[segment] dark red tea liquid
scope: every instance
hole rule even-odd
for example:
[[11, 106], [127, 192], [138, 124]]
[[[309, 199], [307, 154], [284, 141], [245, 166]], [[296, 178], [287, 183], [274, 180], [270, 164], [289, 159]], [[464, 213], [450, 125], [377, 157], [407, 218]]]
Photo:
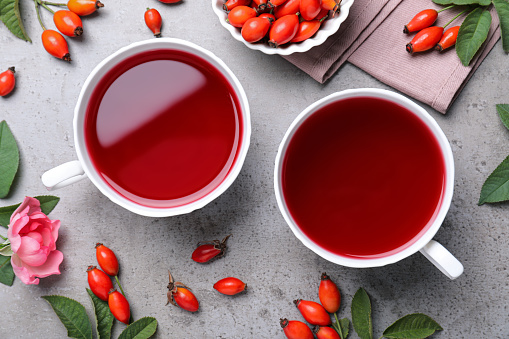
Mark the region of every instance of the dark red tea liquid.
[[298, 127], [285, 155], [282, 170], [283, 196], [292, 217], [303, 232], [316, 244], [329, 251], [345, 257], [362, 258], [380, 258], [396, 253], [413, 244], [431, 225], [435, 219], [441, 205], [445, 184], [445, 164], [439, 144], [427, 126], [405, 108], [386, 100], [368, 97], [344, 99], [328, 105], [315, 113]]
[[223, 181], [233, 166], [243, 137], [240, 104], [230, 84], [216, 68], [201, 58], [181, 51], [160, 49], [144, 52], [126, 59], [106, 74], [95, 88], [88, 106], [85, 121], [85, 141], [93, 164], [104, 181], [125, 198], [144, 206], [165, 208], [188, 204], [210, 193]]

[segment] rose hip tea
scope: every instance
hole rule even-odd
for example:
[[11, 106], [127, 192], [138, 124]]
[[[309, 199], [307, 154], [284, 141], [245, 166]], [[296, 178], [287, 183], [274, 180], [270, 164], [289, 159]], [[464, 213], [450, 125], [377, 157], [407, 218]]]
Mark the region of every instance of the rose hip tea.
[[388, 256], [406, 248], [415, 242], [431, 226], [441, 206], [445, 185], [445, 162], [439, 145], [431, 130], [420, 119], [403, 107], [387, 100], [371, 97], [356, 97], [337, 101], [316, 111], [299, 126], [288, 145], [282, 164], [282, 184], [283, 198], [294, 221], [308, 238], [324, 249], [345, 257], [373, 259]]
[[151, 207], [165, 208], [183, 205], [194, 201], [213, 191], [225, 178], [235, 162], [242, 138], [242, 121], [239, 101], [229, 83], [215, 67], [200, 57], [181, 51], [161, 49], [141, 53], [124, 60], [105, 75], [94, 90], [88, 106], [85, 121], [85, 141], [92, 163], [104, 181], [122, 196], [138, 204]]

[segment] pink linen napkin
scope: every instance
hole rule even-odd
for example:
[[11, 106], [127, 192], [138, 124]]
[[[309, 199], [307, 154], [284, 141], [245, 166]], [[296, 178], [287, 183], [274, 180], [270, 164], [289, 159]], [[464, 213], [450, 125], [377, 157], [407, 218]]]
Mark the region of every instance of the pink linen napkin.
[[[440, 53], [431, 51], [411, 55], [406, 52], [405, 47], [415, 34], [403, 34], [403, 26], [418, 12], [427, 8], [442, 9], [430, 0], [355, 0], [350, 10], [349, 16], [341, 25], [337, 33], [328, 38], [323, 44], [303, 53], [295, 53], [285, 58], [307, 73], [322, 84], [331, 77], [344, 62], [348, 61], [367, 72], [379, 80], [412, 97], [429, 105], [440, 112], [445, 113], [466, 83], [500, 37], [499, 22], [496, 12], [492, 9], [492, 25], [486, 41], [468, 67], [462, 65], [453, 48]], [[462, 10], [454, 8], [440, 13], [436, 25], [442, 26]], [[460, 25], [465, 15], [463, 15], [447, 27]]]

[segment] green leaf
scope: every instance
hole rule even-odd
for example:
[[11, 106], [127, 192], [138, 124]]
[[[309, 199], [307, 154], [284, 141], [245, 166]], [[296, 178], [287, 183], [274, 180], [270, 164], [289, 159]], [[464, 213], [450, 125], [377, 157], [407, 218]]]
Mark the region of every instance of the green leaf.
[[496, 9], [499, 18], [503, 48], [505, 52], [509, 52], [509, 3], [505, 0], [492, 0], [493, 3]]
[[42, 298], [46, 300], [51, 306], [59, 318], [66, 328], [68, 336], [72, 338], [83, 339], [92, 339], [92, 328], [85, 309], [80, 303], [72, 299], [66, 297], [55, 295], [50, 296], [43, 296]]
[[14, 279], [14, 272], [11, 263], [11, 258], [9, 257], [2, 257], [4, 256], [0, 257], [0, 283], [10, 286], [12, 286]]
[[343, 336], [341, 339], [345, 339], [348, 337], [350, 325], [350, 322], [348, 318], [344, 318], [339, 321], [339, 325], [341, 328], [341, 329]]
[[11, 246], [9, 240], [7, 240], [7, 241], [0, 245], [0, 255], [8, 257], [10, 257], [14, 254], [11, 248]]
[[477, 5], [488, 6], [491, 2], [491, 0], [433, 0], [434, 3], [441, 5], [453, 5], [451, 4], [458, 5]]
[[498, 114], [502, 122], [507, 129], [509, 129], [509, 105], [507, 104], [497, 104], [496, 107]]
[[372, 323], [371, 312], [371, 305], [369, 297], [365, 290], [363, 288], [359, 288], [359, 289], [355, 294], [353, 298], [351, 307], [352, 321], [354, 329], [358, 335], [362, 339], [372, 339], [373, 335]]
[[481, 205], [485, 203], [491, 203], [504, 201], [509, 200], [509, 156], [502, 161], [499, 165], [488, 177], [484, 183], [482, 187], [479, 201], [477, 205]]
[[157, 326], [157, 320], [152, 317], [145, 317], [136, 321], [128, 326], [120, 335], [117, 339], [145, 339], [149, 338], [156, 332]]
[[87, 288], [86, 290], [90, 297], [93, 305], [96, 323], [96, 328], [98, 335], [99, 339], [107, 339], [111, 338], [111, 331], [114, 319], [114, 317], [111, 312], [109, 308], [108, 303], [98, 298], [91, 290]]
[[18, 169], [19, 161], [19, 152], [18, 147], [13, 135], [5, 121], [1, 121], [0, 124], [0, 198], [4, 198], [8, 195], [11, 186]]
[[403, 339], [419, 339], [426, 338], [438, 330], [444, 330], [441, 326], [431, 318], [424, 314], [418, 313], [407, 315], [399, 319], [384, 331], [383, 336], [388, 338]]
[[28, 36], [25, 30], [21, 16], [19, 8], [19, 0], [0, 0], [0, 18], [11, 32], [19, 38], [26, 41], [31, 42], [31, 40]]
[[487, 37], [491, 24], [492, 19], [489, 11], [479, 7], [472, 11], [464, 20], [459, 30], [456, 45], [456, 52], [461, 61], [464, 66], [468, 66], [475, 55]]
[[[36, 196], [35, 199], [39, 200], [41, 209], [42, 212], [47, 215], [52, 211], [59, 202], [60, 198], [55, 196]], [[8, 227], [12, 213], [22, 204], [18, 203], [19, 204], [9, 206], [1, 207], [0, 210], [0, 226]]]

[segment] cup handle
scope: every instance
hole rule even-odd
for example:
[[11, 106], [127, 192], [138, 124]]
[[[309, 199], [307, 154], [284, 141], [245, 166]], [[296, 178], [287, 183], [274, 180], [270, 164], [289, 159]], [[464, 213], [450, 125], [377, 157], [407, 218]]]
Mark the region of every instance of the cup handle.
[[420, 250], [423, 255], [429, 260], [443, 273], [452, 280], [456, 279], [463, 273], [464, 267], [446, 248], [436, 241], [430, 240], [428, 244], [427, 244]]
[[75, 160], [76, 161], [71, 161], [58, 166], [45, 172], [41, 177], [42, 182], [48, 190], [53, 190], [58, 189], [64, 187], [81, 180], [87, 177], [79, 161]]

